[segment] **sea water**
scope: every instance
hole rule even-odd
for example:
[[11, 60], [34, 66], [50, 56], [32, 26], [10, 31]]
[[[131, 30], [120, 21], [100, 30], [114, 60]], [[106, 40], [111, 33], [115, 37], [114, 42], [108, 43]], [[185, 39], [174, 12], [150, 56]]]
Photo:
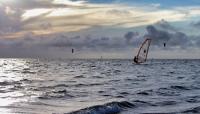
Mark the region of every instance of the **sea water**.
[[150, 60], [143, 64], [138, 65], [134, 64], [132, 60], [75, 60], [53, 59], [8, 59], [0, 59], [0, 114], [61, 114], [65, 113], [68, 114], [143, 114], [166, 113], [172, 114], [181, 113], [200, 113], [200, 60]]

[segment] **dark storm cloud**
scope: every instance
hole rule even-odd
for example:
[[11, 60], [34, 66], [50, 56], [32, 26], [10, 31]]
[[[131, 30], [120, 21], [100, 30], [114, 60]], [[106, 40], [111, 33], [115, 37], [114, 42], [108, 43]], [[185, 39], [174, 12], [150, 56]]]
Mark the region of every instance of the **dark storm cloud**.
[[172, 34], [172, 36], [169, 42], [171, 44], [169, 45], [175, 46], [179, 45], [183, 47], [181, 48], [190, 47], [188, 46], [193, 46], [192, 41], [191, 43], [191, 38], [187, 35], [185, 33], [179, 32], [174, 33], [176, 34]]
[[198, 39], [198, 41], [196, 43], [197, 46], [200, 47], [200, 39]]
[[47, 45], [51, 47], [60, 47], [62, 48], [67, 47], [65, 48], [70, 47], [72, 47], [82, 49], [80, 48], [85, 48], [93, 50], [100, 50], [105, 49], [109, 50], [114, 48], [118, 49], [116, 48], [123, 48], [127, 47], [125, 45], [125, 40], [121, 38], [104, 37], [85, 36], [80, 36], [72, 37], [62, 36], [64, 37], [59, 37], [51, 39], [51, 41]]
[[156, 22], [158, 23], [154, 24], [162, 29], [172, 31], [178, 31], [177, 28], [176, 28], [173, 26], [168, 22], [163, 19], [163, 20]]
[[65, 34], [57, 34], [38, 37], [36, 38], [34, 34], [30, 32], [23, 37], [25, 38], [15, 39], [7, 39], [1, 40], [1, 42], [0, 46], [6, 47], [4, 48], [6, 51], [6, 48], [12, 48], [14, 52], [15, 51], [19, 49], [21, 50], [34, 49], [38, 49], [39, 52], [43, 50], [51, 48], [64, 49], [69, 49], [73, 48], [78, 49], [101, 50], [116, 50], [128, 48], [127, 47], [125, 38], [121, 37], [104, 37], [86, 36], [76, 36], [70, 37]]
[[191, 25], [196, 28], [200, 28], [200, 21], [198, 22], [192, 22]]
[[126, 43], [128, 44], [132, 44], [133, 41], [134, 43], [134, 39], [138, 37], [139, 37], [139, 33], [137, 32], [127, 32], [124, 36], [125, 40], [126, 38]]
[[182, 32], [175, 32], [171, 33], [167, 31], [159, 30], [152, 25], [148, 26], [147, 27], [147, 35], [144, 36], [148, 37], [152, 39], [153, 46], [154, 45], [162, 46], [163, 44], [164, 43], [165, 43], [170, 46], [173, 47], [178, 46], [182, 48], [187, 48], [189, 46], [193, 46], [195, 45], [191, 42], [191, 38], [189, 36]]
[[[125, 49], [128, 47], [134, 47], [139, 45], [144, 40], [142, 36], [137, 32], [129, 32], [125, 33], [122, 37], [115, 37], [99, 36], [97, 37], [92, 35], [84, 36], [78, 36], [80, 35], [74, 36], [69, 36], [65, 33], [61, 34], [47, 35], [48, 36], [39, 37], [35, 38], [34, 33], [31, 33], [31, 32], [19, 40], [13, 41], [9, 43], [3, 44], [5, 45], [7, 44], [11, 44], [11, 46], [26, 47], [32, 48], [36, 47], [45, 48], [43, 49], [50, 48], [72, 48], [84, 49], [99, 50], [103, 50], [108, 49], [106, 50], [119, 49]], [[149, 37], [152, 39], [152, 44], [156, 46], [159, 46], [163, 47], [163, 43], [166, 43], [168, 47], [179, 47], [183, 49], [184, 48], [191, 47], [199, 45], [199, 39], [198, 35], [197, 38], [193, 38], [193, 36], [189, 36], [186, 34], [182, 32], [172, 32], [161, 30], [152, 25], [146, 27], [147, 33], [144, 37], [144, 38]]]
[[153, 41], [153, 45], [154, 44], [160, 45], [161, 43], [169, 41], [171, 37], [171, 34], [165, 31], [161, 31], [156, 29], [153, 25], [148, 26], [146, 27], [147, 33], [146, 37], [149, 37], [154, 40], [151, 41]]
[[[85, 50], [90, 50], [95, 52], [100, 51], [105, 51], [103, 52], [110, 51], [115, 52], [117, 51], [122, 52], [131, 47], [139, 46], [144, 39], [142, 37], [135, 39], [131, 37], [132, 39], [131, 44], [127, 45], [127, 41], [125, 37], [96, 37], [91, 35], [85, 36], [67, 36], [67, 34], [61, 34], [42, 36], [36, 38], [33, 33], [30, 32], [23, 37], [25, 38], [15, 39], [0, 39], [0, 50], [1, 54], [0, 57], [54, 57], [54, 56], [58, 57], [62, 57], [62, 53], [64, 57], [71, 52], [70, 50], [73, 48], [80, 51], [81, 52], [85, 52]], [[185, 34], [180, 32], [172, 33], [161, 31], [157, 29], [153, 26], [148, 26], [148, 34], [149, 38], [151, 36], [153, 43], [154, 41], [153, 46], [163, 46], [163, 41], [167, 41], [167, 47], [173, 48], [178, 46], [182, 49], [186, 48], [190, 46], [200, 45], [200, 41], [197, 37], [193, 44], [189, 38], [190, 37]], [[126, 36], [125, 34], [123, 35]]]
[[16, 39], [0, 39], [0, 50], [1, 54], [0, 57], [36, 57], [62, 57], [62, 55], [66, 57], [66, 53], [67, 47], [64, 51], [61, 47], [57, 48], [52, 45], [51, 46], [52, 42], [56, 42], [57, 39], [55, 37], [48, 35], [50, 36], [42, 37], [38, 37], [36, 38], [33, 33], [30, 33], [26, 35], [25, 34], [24, 38]]
[[193, 43], [193, 45], [194, 43], [196, 47], [200, 47], [200, 35], [195, 35], [197, 36], [191, 36], [192, 40], [191, 40]]

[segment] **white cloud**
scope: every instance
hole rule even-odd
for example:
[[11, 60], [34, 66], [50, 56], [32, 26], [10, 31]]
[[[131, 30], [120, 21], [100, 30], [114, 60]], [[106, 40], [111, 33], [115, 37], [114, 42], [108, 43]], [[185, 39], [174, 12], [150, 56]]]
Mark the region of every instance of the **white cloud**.
[[[79, 7], [59, 8], [53, 9], [55, 8], [51, 8], [52, 12], [46, 16], [36, 21], [40, 21], [51, 20], [50, 23], [52, 23], [52, 27], [56, 26], [58, 28], [61, 24], [60, 28], [64, 28], [66, 26], [70, 26], [74, 24], [77, 29], [79, 24], [81, 28], [76, 30], [81, 30], [82, 26], [83, 25], [92, 27], [95, 26], [115, 26], [128, 28], [130, 27], [134, 27], [152, 24], [160, 20], [164, 19], [170, 22], [183, 21], [189, 19], [194, 16], [199, 15], [197, 9], [191, 8], [185, 8], [184, 11], [177, 8], [173, 9], [166, 9], [152, 8], [148, 6], [144, 8], [132, 6], [133, 7], [117, 4], [110, 4], [112, 5], [100, 4], [100, 5], [88, 3], [83, 1], [75, 1], [74, 3], [71, 1], [65, 1], [65, 4], [69, 3], [71, 5], [77, 4], [81, 4], [81, 6]], [[30, 11], [26, 11], [27, 14], [35, 14]], [[60, 4], [64, 2], [63, 0], [59, 1], [56, 2]], [[33, 22], [35, 26], [38, 22], [34, 21]], [[185, 11], [189, 12], [190, 15], [187, 14], [189, 13], [183, 12]], [[36, 29], [34, 25], [32, 29]], [[66, 32], [68, 32], [68, 29], [66, 29]], [[29, 28], [31, 28], [30, 25]], [[189, 11], [187, 10], [190, 9]]]
[[22, 16], [22, 20], [24, 20], [34, 17], [41, 15], [50, 11], [51, 11], [51, 9], [39, 8], [37, 9], [26, 10], [24, 14]]
[[[123, 28], [142, 26], [152, 24], [160, 20], [164, 19], [170, 22], [172, 22], [188, 20], [193, 17], [200, 15], [199, 7], [187, 7], [181, 8], [181, 7], [169, 9], [159, 9], [160, 4], [152, 4], [148, 6], [130, 6], [119, 4], [96, 4], [87, 2], [84, 0], [73, 1], [69, 0], [32, 0], [28, 1], [20, 0], [11, 0], [8, 2], [3, 2], [7, 7], [2, 7], [6, 15], [0, 15], [15, 21], [13, 15], [16, 14], [20, 15], [17, 18], [20, 28], [22, 28], [20, 32], [24, 31], [31, 32], [29, 31], [40, 33], [50, 33], [63, 32], [78, 31], [95, 26], [107, 27], [112, 26]], [[45, 30], [40, 26], [45, 24], [42, 22], [46, 23], [48, 22], [51, 26], [51, 30]], [[16, 8], [21, 6], [21, 10], [18, 10]], [[157, 7], [152, 7], [152, 5]], [[31, 4], [35, 4], [34, 6]], [[20, 13], [16, 12], [20, 11]], [[10, 26], [12, 27], [12, 23]], [[13, 22], [8, 22], [11, 23]]]
[[80, 6], [84, 4], [85, 3], [87, 2], [83, 0], [74, 1], [68, 0], [54, 0], [53, 3], [56, 4], [64, 4], [69, 5]]

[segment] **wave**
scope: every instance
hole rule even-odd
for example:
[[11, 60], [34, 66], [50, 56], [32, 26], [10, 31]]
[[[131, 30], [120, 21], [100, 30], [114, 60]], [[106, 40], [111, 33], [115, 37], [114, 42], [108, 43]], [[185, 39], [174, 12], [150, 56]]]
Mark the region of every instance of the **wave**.
[[177, 85], [173, 85], [175, 86], [171, 86], [170, 88], [178, 90], [189, 90], [191, 89], [185, 86]]
[[18, 85], [22, 84], [18, 81], [2, 81], [4, 82], [0, 82], [0, 86], [4, 86], [13, 85]]
[[109, 84], [105, 82], [103, 83], [94, 83], [86, 84], [82, 83], [72, 84], [66, 85], [68, 84], [58, 84], [50, 86], [45, 86], [39, 87], [39, 90], [49, 89], [53, 89], [63, 87], [85, 87], [98, 86], [106, 84]]
[[123, 102], [113, 102], [102, 105], [98, 105], [94, 106], [79, 110], [74, 112], [66, 113], [64, 114], [115, 114], [119, 113], [128, 108], [132, 108], [136, 106], [135, 105], [131, 103], [126, 101], [121, 101]]
[[191, 108], [182, 112], [183, 113], [200, 113], [200, 106], [192, 108]]
[[70, 99], [74, 97], [74, 96], [67, 92], [69, 91], [65, 90], [58, 90], [56, 91], [46, 92], [42, 95], [37, 98], [42, 99], [54, 99], [61, 98]]
[[16, 81], [4, 81], [0, 82], [0, 86], [4, 86], [15, 85], [20, 85], [24, 83], [29, 83], [33, 82], [33, 80], [23, 79]]
[[75, 78], [85, 78], [85, 76], [83, 75], [79, 75], [77, 76], [73, 77]]

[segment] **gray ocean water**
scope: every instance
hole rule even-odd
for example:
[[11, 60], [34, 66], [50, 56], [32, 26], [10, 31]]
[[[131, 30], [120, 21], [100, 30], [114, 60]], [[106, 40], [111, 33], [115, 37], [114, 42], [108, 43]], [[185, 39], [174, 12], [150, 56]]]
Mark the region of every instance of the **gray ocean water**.
[[146, 64], [137, 65], [133, 64], [131, 60], [56, 60], [40, 59], [42, 60], [34, 59], [0, 59], [0, 114], [64, 114], [62, 113], [71, 114], [150, 114], [159, 113], [180, 114], [200, 113], [200, 60], [149, 60]]

